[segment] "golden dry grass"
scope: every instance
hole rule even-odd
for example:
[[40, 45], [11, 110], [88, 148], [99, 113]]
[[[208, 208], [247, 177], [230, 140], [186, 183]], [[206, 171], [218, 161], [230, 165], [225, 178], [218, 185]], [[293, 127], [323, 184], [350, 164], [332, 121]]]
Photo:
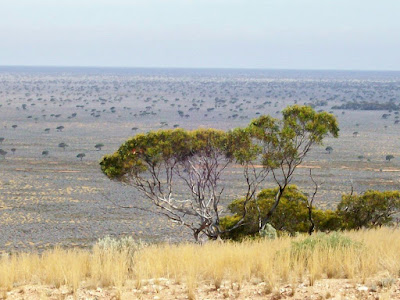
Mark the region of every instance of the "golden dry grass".
[[353, 279], [362, 283], [368, 278], [384, 273], [395, 278], [399, 277], [400, 267], [400, 229], [381, 228], [376, 230], [355, 231], [342, 234], [357, 242], [355, 247], [330, 247], [317, 243], [313, 251], [307, 250], [294, 251], [293, 242], [303, 241], [307, 236], [293, 238], [287, 237], [271, 240], [246, 241], [241, 243], [225, 242], [211, 242], [204, 245], [190, 244], [169, 245], [165, 244], [148, 246], [136, 252], [132, 259], [126, 251], [112, 251], [102, 250], [96, 246], [91, 251], [74, 249], [68, 250], [58, 249], [50, 250], [40, 255], [34, 253], [5, 255], [0, 260], [0, 288], [9, 290], [18, 286], [42, 284], [58, 287], [65, 285], [73, 292], [83, 286], [90, 288], [111, 286], [120, 289], [128, 283], [134, 282], [136, 288], [140, 288], [144, 279], [170, 278], [176, 282], [185, 284], [189, 298], [194, 298], [196, 288], [199, 284], [210, 283], [217, 289], [223, 281], [228, 281], [238, 286], [253, 280], [265, 281], [265, 293], [274, 291], [283, 284], [289, 283], [293, 285], [306, 280], [312, 285], [317, 280], [323, 278], [342, 278]]

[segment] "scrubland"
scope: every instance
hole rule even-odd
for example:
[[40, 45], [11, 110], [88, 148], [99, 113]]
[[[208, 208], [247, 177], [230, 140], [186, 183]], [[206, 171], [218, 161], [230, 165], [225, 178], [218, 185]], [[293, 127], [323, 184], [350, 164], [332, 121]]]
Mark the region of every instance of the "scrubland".
[[[399, 113], [386, 111], [335, 110], [330, 107], [350, 102], [359, 101], [400, 104], [400, 73], [340, 72], [312, 72], [253, 70], [166, 70], [43, 68], [8, 68], [0, 67], [0, 138], [4, 138], [0, 146], [7, 154], [0, 157], [0, 251], [45, 251], [56, 244], [67, 247], [91, 247], [96, 240], [106, 235], [117, 236], [131, 235], [149, 242], [178, 241], [189, 241], [193, 236], [149, 212], [152, 208], [139, 193], [130, 187], [111, 181], [101, 174], [99, 161], [104, 155], [112, 153], [125, 141], [136, 134], [153, 130], [180, 127], [186, 129], [213, 128], [226, 130], [246, 125], [261, 114], [268, 114], [278, 118], [282, 109], [293, 104], [312, 104], [316, 110], [332, 111], [339, 121], [340, 131], [338, 139], [327, 139], [324, 146], [312, 149], [305, 163], [298, 168], [293, 182], [305, 193], [312, 193], [314, 188], [309, 176], [310, 167], [319, 186], [314, 205], [320, 209], [334, 209], [344, 193], [349, 193], [354, 186], [354, 192], [362, 193], [369, 189], [384, 190], [395, 190], [399, 188], [400, 160]], [[243, 174], [234, 166], [223, 184], [227, 192], [220, 203], [226, 206], [245, 192]], [[396, 157], [389, 162], [384, 159], [389, 154]], [[274, 188], [268, 180], [263, 188]], [[140, 209], [124, 209], [119, 206], [129, 207], [134, 206]], [[102, 143], [105, 147], [95, 148], [97, 143]], [[328, 146], [333, 148], [330, 154], [325, 150]], [[83, 160], [76, 156], [85, 153]], [[69, 147], [59, 148], [63, 142]]]
[[312, 236], [282, 237], [273, 240], [261, 239], [238, 242], [208, 242], [202, 245], [191, 243], [167, 244], [167, 243], [147, 245], [134, 242], [130, 239], [120, 241], [109, 239], [96, 244], [91, 250], [54, 248], [40, 254], [30, 253], [4, 254], [0, 261], [0, 285], [3, 298], [16, 299], [63, 299], [67, 298], [106, 299], [206, 299], [227, 298], [248, 299], [283, 298], [304, 299], [331, 298], [338, 294], [342, 299], [377, 297], [397, 298], [400, 294], [400, 287], [398, 279], [400, 270], [400, 228], [381, 228], [379, 229], [326, 234], [317, 234]]

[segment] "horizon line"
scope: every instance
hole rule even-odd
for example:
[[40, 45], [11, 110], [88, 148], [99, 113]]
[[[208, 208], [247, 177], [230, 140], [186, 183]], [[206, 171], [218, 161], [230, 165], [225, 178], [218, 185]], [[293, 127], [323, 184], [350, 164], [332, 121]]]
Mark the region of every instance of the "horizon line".
[[349, 72], [400, 72], [400, 70], [380, 69], [340, 69], [318, 68], [280, 68], [248, 67], [191, 67], [161, 66], [116, 66], [74, 65], [9, 65], [0, 65], [0, 68], [84, 68], [91, 69], [89, 68], [108, 69], [165, 69], [188, 70], [239, 70], [280, 71], [326, 71]]

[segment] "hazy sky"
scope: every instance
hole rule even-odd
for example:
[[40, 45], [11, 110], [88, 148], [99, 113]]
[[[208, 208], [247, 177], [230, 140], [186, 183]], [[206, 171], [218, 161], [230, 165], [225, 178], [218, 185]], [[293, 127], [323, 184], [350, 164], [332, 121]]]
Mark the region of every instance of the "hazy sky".
[[168, 67], [276, 68], [297, 69], [337, 69], [400, 70], [400, 0], [0, 0], [0, 65], [46, 65], [79, 66]]

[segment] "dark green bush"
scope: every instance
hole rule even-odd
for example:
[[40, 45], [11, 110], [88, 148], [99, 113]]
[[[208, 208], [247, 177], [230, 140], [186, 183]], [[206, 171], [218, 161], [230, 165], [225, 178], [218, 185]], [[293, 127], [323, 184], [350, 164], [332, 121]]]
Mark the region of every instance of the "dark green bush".
[[[294, 185], [290, 185], [285, 190], [278, 206], [271, 219], [270, 224], [279, 232], [286, 232], [293, 236], [297, 232], [307, 232], [311, 223], [308, 218], [307, 200], [307, 196], [303, 193]], [[261, 191], [255, 200], [250, 201], [247, 205], [247, 213], [243, 225], [223, 235], [224, 238], [236, 239], [240, 239], [246, 236], [257, 236], [259, 232], [259, 216], [265, 217], [275, 201], [275, 196], [278, 191], [277, 187], [276, 189], [266, 189]], [[341, 229], [343, 226], [341, 218], [336, 212], [330, 210], [324, 211], [313, 208], [313, 216], [317, 231], [329, 231]], [[221, 218], [220, 225], [224, 230], [232, 228], [240, 219], [243, 214], [243, 205], [244, 199], [239, 199], [232, 202], [228, 207], [233, 215]]]

